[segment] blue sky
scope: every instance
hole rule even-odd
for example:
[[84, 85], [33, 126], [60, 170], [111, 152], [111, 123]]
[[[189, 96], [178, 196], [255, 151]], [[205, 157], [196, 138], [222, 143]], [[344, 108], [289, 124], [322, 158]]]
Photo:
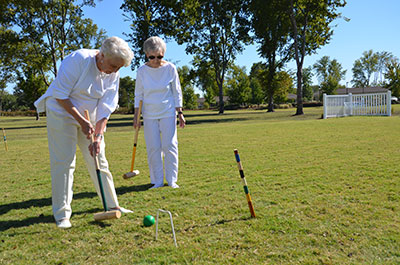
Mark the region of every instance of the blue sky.
[[[306, 57], [304, 65], [306, 67], [313, 64], [323, 56], [328, 56], [332, 59], [336, 59], [346, 71], [346, 80], [342, 81], [343, 86], [348, 82], [349, 87], [352, 76], [352, 67], [355, 60], [361, 57], [363, 52], [371, 49], [375, 52], [388, 51], [400, 59], [400, 36], [399, 32], [400, 20], [400, 0], [348, 0], [346, 6], [340, 10], [343, 16], [349, 18], [349, 23], [343, 19], [339, 19], [332, 23], [337, 25], [334, 30], [334, 34], [329, 44], [319, 49], [316, 54]], [[125, 21], [122, 10], [118, 8], [123, 4], [123, 0], [105, 0], [97, 2], [96, 8], [88, 7], [83, 8], [85, 17], [92, 19], [98, 26], [106, 31], [108, 36], [118, 36], [126, 39], [123, 33], [130, 33], [129, 22]], [[176, 62], [177, 66], [190, 65], [191, 56], [185, 54], [184, 46], [180, 46], [170, 41], [167, 45], [166, 59], [171, 61]], [[252, 64], [264, 60], [256, 53], [257, 45], [252, 45], [247, 47], [243, 53], [238, 55], [235, 64], [242, 66], [246, 66], [247, 71], [251, 69]], [[120, 70], [121, 78], [128, 75], [135, 79], [136, 73], [130, 70], [130, 67], [126, 67]], [[296, 70], [294, 60], [287, 65], [287, 69]], [[317, 79], [313, 80], [317, 85]]]

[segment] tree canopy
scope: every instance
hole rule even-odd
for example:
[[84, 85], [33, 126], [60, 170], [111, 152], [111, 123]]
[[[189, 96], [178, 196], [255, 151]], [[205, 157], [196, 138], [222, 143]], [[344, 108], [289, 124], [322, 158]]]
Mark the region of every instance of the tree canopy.
[[57, 63], [65, 57], [71, 51], [81, 48], [98, 48], [105, 37], [105, 32], [101, 30], [89, 19], [83, 17], [82, 5], [94, 5], [94, 1], [84, 1], [79, 5], [73, 0], [55, 0], [47, 1], [35, 0], [29, 1], [11, 0], [0, 4], [0, 40], [0, 70], [1, 86], [5, 86], [8, 82], [17, 81], [18, 88], [24, 96], [26, 103], [33, 108], [33, 102], [46, 88], [57, 74]]
[[330, 60], [329, 56], [324, 56], [314, 64], [313, 67], [320, 82], [320, 86], [323, 93], [330, 94], [334, 94], [337, 88], [339, 88], [340, 82], [345, 76], [347, 70], [343, 70], [341, 65], [336, 59]]
[[353, 77], [352, 82], [354, 87], [365, 87], [383, 85], [384, 81], [383, 79], [384, 73], [388, 70], [386, 66], [387, 66], [389, 62], [393, 60], [394, 56], [388, 52], [374, 52], [373, 50], [369, 50], [363, 52], [362, 56], [354, 62], [352, 70], [353, 72]]

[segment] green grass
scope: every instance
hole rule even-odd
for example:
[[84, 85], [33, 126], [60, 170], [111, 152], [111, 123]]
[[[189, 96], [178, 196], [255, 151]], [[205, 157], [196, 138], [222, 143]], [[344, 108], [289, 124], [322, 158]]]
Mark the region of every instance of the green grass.
[[[51, 210], [51, 186], [45, 117], [39, 121], [24, 117], [0, 118], [0, 127], [6, 128], [9, 152], [0, 144], [1, 200], [0, 207], [0, 264], [292, 264], [400, 264], [400, 147], [400, 106], [394, 105], [394, 115], [390, 117], [354, 117], [321, 120], [322, 108], [306, 108], [304, 116], [292, 116], [295, 110], [277, 110], [274, 114], [263, 111], [228, 111], [223, 116], [211, 111], [186, 111], [187, 127], [178, 131], [180, 159], [179, 180], [180, 189], [163, 188], [148, 191], [149, 179], [143, 131], [140, 133], [135, 167], [142, 173], [136, 178], [125, 180], [121, 176], [129, 170], [133, 141], [132, 116], [112, 115], [106, 134], [107, 154], [121, 206], [134, 210], [134, 214], [124, 215], [120, 219], [97, 223], [93, 221], [93, 214], [102, 210], [101, 202], [95, 193], [80, 152], [78, 152], [74, 186], [72, 229], [66, 230], [56, 229]], [[172, 211], [175, 226], [178, 248], [174, 246], [167, 215], [160, 216], [159, 239], [155, 242], [155, 227], [142, 227], [142, 218], [147, 214], [155, 215], [158, 208]], [[233, 152], [236, 147], [239, 151], [257, 216], [251, 219]]]

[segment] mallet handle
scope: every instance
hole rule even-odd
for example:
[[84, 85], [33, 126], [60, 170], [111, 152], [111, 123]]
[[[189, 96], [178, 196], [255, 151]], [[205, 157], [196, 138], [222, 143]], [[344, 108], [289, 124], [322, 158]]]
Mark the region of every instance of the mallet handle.
[[[96, 153], [95, 155], [95, 150], [92, 150], [93, 154], [97, 177], [102, 201], [105, 213], [107, 210], [107, 205], [105, 199], [104, 191], [102, 183], [100, 170], [99, 166], [98, 157]], [[90, 118], [88, 110], [85, 110], [85, 117], [90, 123]], [[92, 147], [93, 149], [94, 137], [94, 133], [93, 135], [92, 133], [90, 141], [91, 140]]]
[[140, 124], [140, 118], [142, 107], [143, 101], [141, 100], [140, 99], [138, 113], [137, 118], [137, 122], [135, 132], [134, 143], [132, 155], [131, 168], [130, 172], [133, 172], [134, 168], [135, 157], [137, 144], [138, 137], [139, 131], [140, 129], [138, 125]]

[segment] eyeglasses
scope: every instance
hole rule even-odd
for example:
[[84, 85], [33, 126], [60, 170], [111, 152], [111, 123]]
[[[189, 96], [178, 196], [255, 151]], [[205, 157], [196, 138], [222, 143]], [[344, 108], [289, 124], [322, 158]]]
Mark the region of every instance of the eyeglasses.
[[[152, 60], [156, 58], [155, 56], [148, 56], [149, 59]], [[161, 58], [162, 60], [164, 56], [159, 55], [159, 56], [156, 57], [161, 60]]]

